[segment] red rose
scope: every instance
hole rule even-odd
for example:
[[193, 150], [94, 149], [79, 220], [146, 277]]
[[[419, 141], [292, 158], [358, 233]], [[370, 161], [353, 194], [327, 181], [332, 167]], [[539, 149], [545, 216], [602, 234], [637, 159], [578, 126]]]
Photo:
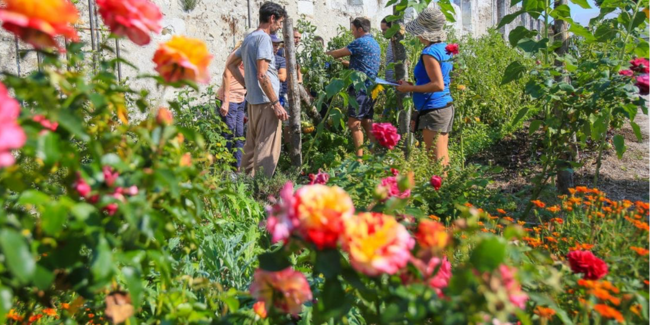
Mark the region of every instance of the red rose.
[[650, 62], [648, 59], [644, 58], [637, 58], [630, 61], [631, 66], [631, 70], [641, 73], [650, 73]]
[[571, 252], [568, 254], [569, 264], [574, 273], [582, 273], [584, 278], [588, 280], [597, 280], [603, 278], [608, 272], [608, 267], [605, 262], [597, 257], [590, 251], [585, 251], [577, 250]]
[[150, 32], [159, 33], [162, 28], [160, 22], [162, 19], [162, 15], [158, 7], [148, 0], [97, 0], [97, 4], [99, 8], [99, 12], [110, 29], [115, 35], [122, 36], [126, 36], [137, 45], [147, 45], [150, 41]]
[[634, 72], [631, 70], [621, 70], [620, 72], [619, 70], [619, 75], [626, 76], [630, 77], [634, 75]]
[[390, 150], [394, 148], [402, 137], [397, 133], [397, 129], [390, 123], [374, 123], [372, 126], [372, 133], [375, 138], [381, 146], [385, 147]]
[[329, 174], [325, 173], [320, 168], [317, 174], [309, 174], [310, 183], [308, 184], [311, 185], [318, 184], [325, 185], [328, 181], [330, 177]]
[[648, 94], [650, 89], [649, 80], [649, 76], [647, 75], [642, 75], [637, 78], [636, 86], [638, 87], [640, 92], [643, 96]]
[[431, 177], [430, 182], [431, 185], [436, 191], [439, 190], [442, 184], [442, 178], [439, 176], [435, 175]]
[[448, 44], [445, 48], [447, 54], [452, 55], [456, 55], [459, 53], [458, 48], [459, 50], [459, 45], [455, 43], [451, 43], [453, 44]]

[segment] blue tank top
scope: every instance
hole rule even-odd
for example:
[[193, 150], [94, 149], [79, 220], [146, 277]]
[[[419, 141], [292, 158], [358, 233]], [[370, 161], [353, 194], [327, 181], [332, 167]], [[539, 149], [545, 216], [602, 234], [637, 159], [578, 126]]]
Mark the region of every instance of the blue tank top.
[[453, 101], [449, 91], [450, 79], [450, 74], [453, 69], [452, 55], [447, 54], [446, 48], [447, 44], [443, 42], [429, 45], [422, 52], [419, 61], [414, 69], [414, 76], [416, 81], [416, 85], [424, 85], [431, 81], [427, 73], [422, 57], [426, 55], [432, 56], [440, 65], [444, 83], [444, 90], [439, 92], [427, 93], [413, 93], [413, 100], [415, 108], [419, 111], [443, 108]]

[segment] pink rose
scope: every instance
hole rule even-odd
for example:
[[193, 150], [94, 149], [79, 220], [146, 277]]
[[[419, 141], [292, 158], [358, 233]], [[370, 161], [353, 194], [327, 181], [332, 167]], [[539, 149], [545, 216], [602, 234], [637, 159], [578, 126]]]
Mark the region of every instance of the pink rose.
[[106, 184], [110, 187], [112, 187], [119, 176], [119, 173], [115, 171], [114, 173], [113, 169], [109, 166], [104, 166], [103, 169], [104, 180]]
[[266, 222], [266, 228], [272, 236], [272, 244], [280, 241], [287, 242], [293, 230], [299, 226], [299, 221], [295, 211], [296, 198], [294, 196], [293, 185], [291, 182], [287, 182], [281, 190], [280, 193], [280, 202], [273, 198], [270, 199], [274, 204], [267, 209], [268, 218]]
[[379, 187], [384, 188], [388, 194], [388, 198], [393, 197], [397, 197], [403, 199], [410, 197], [411, 191], [412, 190], [408, 189], [403, 192], [402, 193], [399, 189], [397, 178], [396, 176], [393, 176], [382, 179]]
[[26, 136], [22, 128], [18, 123], [17, 119], [20, 114], [20, 108], [19, 104], [14, 98], [10, 97], [6, 87], [0, 82], [0, 167], [7, 167], [12, 165], [15, 163], [15, 159], [10, 150], [22, 148], [26, 141]]
[[630, 61], [631, 66], [631, 70], [632, 70], [639, 73], [650, 73], [650, 62], [648, 59], [644, 58], [637, 58]]
[[500, 265], [499, 268], [503, 285], [505, 288], [508, 295], [509, 300], [512, 304], [521, 309], [525, 309], [528, 298], [527, 294], [522, 290], [520, 284], [515, 277], [516, 270], [514, 267], [510, 267], [506, 265]]
[[430, 183], [431, 185], [436, 191], [439, 190], [442, 184], [442, 179], [441, 177], [437, 175], [433, 175], [430, 180]]
[[11, 166], [15, 163], [15, 159], [11, 152], [0, 152], [0, 168], [5, 167]]
[[649, 77], [646, 73], [646, 75], [639, 76], [637, 79], [636, 85], [642, 95], [646, 95], [648, 94], [650, 89], [649, 82]]
[[623, 76], [627, 76], [630, 77], [634, 75], [634, 72], [633, 71], [628, 69], [629, 70], [623, 70], [619, 71], [619, 75]]
[[103, 209], [109, 214], [107, 215], [112, 216], [117, 212], [118, 208], [118, 204], [116, 203], [110, 203]]
[[459, 45], [455, 43], [451, 43], [453, 44], [448, 44], [445, 48], [447, 54], [452, 55], [457, 55], [459, 52]]
[[330, 177], [329, 174], [325, 173], [320, 168], [318, 172], [316, 175], [312, 174], [309, 174], [310, 183], [308, 184], [311, 185], [318, 184], [325, 185], [328, 181]]
[[390, 150], [394, 148], [398, 143], [401, 137], [397, 132], [397, 130], [392, 124], [388, 123], [374, 123], [372, 126], [372, 133], [375, 138], [381, 146], [385, 147]]
[[41, 126], [48, 130], [55, 131], [58, 127], [58, 122], [53, 122], [45, 118], [45, 116], [39, 114], [34, 116], [33, 116], [32, 120], [36, 122], [41, 124]]
[[91, 188], [89, 184], [80, 176], [79, 175], [77, 180], [73, 185], [74, 189], [78, 192], [79, 196], [86, 198], [90, 193], [91, 192]]
[[159, 33], [162, 28], [160, 23], [162, 19], [162, 15], [158, 7], [149, 0], [96, 0], [97, 4], [99, 8], [99, 12], [103, 19], [106, 25], [108, 25], [113, 34], [120, 36], [125, 36], [138, 45], [147, 45], [150, 41], [150, 32]]
[[125, 190], [124, 193], [125, 193], [131, 196], [134, 196], [138, 194], [139, 190], [137, 186], [133, 185]]

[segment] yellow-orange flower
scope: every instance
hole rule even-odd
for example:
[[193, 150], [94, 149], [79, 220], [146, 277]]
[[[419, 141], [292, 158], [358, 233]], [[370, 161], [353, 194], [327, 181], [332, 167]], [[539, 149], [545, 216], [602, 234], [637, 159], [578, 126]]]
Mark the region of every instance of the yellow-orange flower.
[[250, 288], [251, 295], [259, 301], [265, 302], [263, 306], [265, 310], [271, 306], [276, 308], [285, 313], [296, 315], [302, 310], [302, 305], [312, 299], [312, 292], [304, 275], [290, 267], [281, 271], [275, 272], [266, 271], [259, 269], [255, 271]]
[[201, 40], [189, 38], [181, 36], [174, 36], [171, 40], [160, 45], [154, 56], [153, 60], [156, 65], [156, 69], [164, 80], [168, 82], [190, 81], [194, 82], [207, 84], [210, 79], [208, 71], [208, 67], [213, 56], [208, 53], [207, 45]]
[[507, 214], [505, 210], [501, 209], [497, 209], [497, 212], [504, 215]]
[[24, 317], [16, 313], [17, 312], [13, 309], [10, 309], [6, 316], [7, 320], [8, 319], [14, 320], [19, 322], [23, 320], [24, 318]]
[[629, 310], [633, 313], [639, 317], [641, 317], [641, 305], [639, 304], [635, 304], [631, 306]]
[[345, 221], [353, 217], [354, 211], [353, 202], [347, 193], [342, 189], [338, 187], [330, 187], [325, 185], [315, 184], [302, 187], [295, 193], [295, 212], [299, 222], [298, 229], [304, 239], [315, 244], [318, 249], [329, 248], [335, 248], [343, 234]]
[[559, 206], [555, 205], [556, 206], [552, 206], [545, 209], [549, 211], [549, 212], [556, 213], [560, 211], [561, 210]]
[[58, 45], [54, 38], [58, 36], [62, 36], [73, 41], [78, 41], [79, 38], [72, 24], [76, 23], [79, 18], [77, 10], [73, 4], [68, 0], [3, 0], [5, 7], [0, 7], [0, 19], [3, 23], [2, 26], [7, 30], [15, 34], [22, 40], [38, 49], [52, 48], [57, 47], [62, 53], [66, 51]]
[[629, 248], [634, 251], [639, 255], [642, 256], [648, 255], [650, 252], [649, 250], [639, 247], [635, 247], [633, 246]]
[[53, 316], [57, 316], [57, 313], [55, 309], [51, 308], [46, 308], [42, 310], [45, 315], [53, 317]]
[[256, 314], [262, 319], [265, 319], [267, 316], [267, 312], [266, 310], [264, 301], [258, 301], [253, 305], [253, 309]]
[[620, 312], [613, 308], [604, 304], [595, 304], [594, 308], [602, 317], [610, 319], [615, 319], [616, 321], [621, 323], [624, 322], [624, 318], [622, 314]]
[[595, 246], [591, 244], [585, 244], [575, 243], [577, 244], [573, 247], [570, 247], [569, 249], [570, 251], [585, 250], [590, 250]]
[[432, 250], [438, 252], [442, 251], [447, 245], [451, 238], [444, 225], [440, 223], [434, 221], [426, 220], [422, 220], [418, 227], [418, 231], [415, 236], [418, 243], [422, 248], [428, 250]]
[[62, 303], [61, 306], [62, 309], [67, 310], [70, 308], [70, 304], [68, 303]]
[[546, 205], [542, 201], [538, 200], [534, 200], [530, 202], [533, 203], [536, 207], [540, 208], [544, 208]]
[[534, 312], [536, 314], [542, 318], [551, 320], [556, 313], [554, 309], [540, 306], [537, 306]]
[[575, 188], [577, 192], [582, 193], [588, 193], [589, 191], [589, 189], [587, 187], [583, 186], [578, 186]]
[[348, 252], [352, 267], [358, 271], [370, 276], [375, 276], [383, 274], [395, 274], [406, 265], [411, 257], [410, 251], [414, 245], [414, 241], [405, 227], [396, 221], [394, 217], [377, 213], [362, 213], [354, 217], [347, 219], [345, 223], [344, 250]]

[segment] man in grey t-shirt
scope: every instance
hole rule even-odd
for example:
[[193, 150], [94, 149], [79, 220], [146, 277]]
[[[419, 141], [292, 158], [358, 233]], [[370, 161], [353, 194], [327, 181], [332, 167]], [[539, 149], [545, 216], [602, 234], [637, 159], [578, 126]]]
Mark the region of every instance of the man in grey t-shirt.
[[[282, 27], [282, 23], [287, 15], [286, 11], [278, 4], [271, 2], [266, 2], [261, 7], [259, 13], [260, 23], [257, 30], [246, 37], [242, 45], [228, 61], [226, 65], [232, 74], [247, 90], [246, 100], [248, 104], [248, 115], [249, 119], [242, 161], [242, 170], [253, 176], [258, 172], [262, 171], [267, 177], [271, 177], [276, 169], [281, 149], [281, 121], [288, 120], [288, 114], [279, 102], [280, 85], [278, 77], [270, 34], [274, 34]], [[238, 68], [240, 62], [244, 63], [245, 76], [242, 76]]]

